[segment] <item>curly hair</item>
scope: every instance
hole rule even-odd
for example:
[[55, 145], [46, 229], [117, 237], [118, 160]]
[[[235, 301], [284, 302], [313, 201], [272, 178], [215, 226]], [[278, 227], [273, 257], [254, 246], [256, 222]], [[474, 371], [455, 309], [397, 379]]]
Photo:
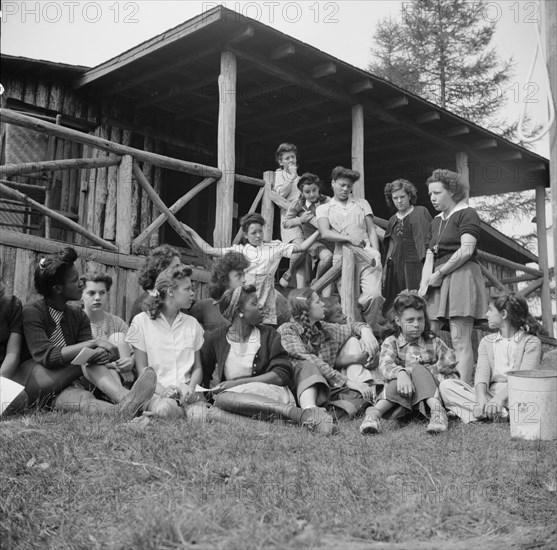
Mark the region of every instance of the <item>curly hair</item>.
[[167, 268], [160, 273], [157, 277], [154, 285], [154, 289], [151, 289], [148, 295], [143, 302], [143, 310], [147, 312], [151, 319], [156, 319], [161, 313], [164, 305], [164, 301], [168, 294], [169, 290], [176, 288], [178, 282], [186, 278], [191, 277], [192, 273], [192, 268], [183, 264], [176, 266]]
[[304, 173], [300, 178], [297, 184], [297, 187], [301, 194], [305, 185], [317, 185], [321, 193], [322, 187], [322, 183], [320, 179], [317, 175], [310, 173]]
[[462, 181], [458, 173], [443, 169], [436, 169], [426, 181], [426, 185], [436, 182], [441, 183], [446, 190], [450, 192], [455, 202], [460, 202], [469, 196], [469, 184]]
[[105, 272], [101, 271], [88, 271], [80, 278], [84, 286], [85, 286], [87, 282], [104, 283], [107, 291], [108, 293], [112, 287], [113, 281], [112, 277]]
[[415, 205], [417, 201], [417, 190], [415, 186], [409, 181], [405, 179], [398, 179], [386, 184], [384, 191], [385, 199], [387, 204], [390, 209], [396, 209], [392, 199], [392, 196], [394, 192], [402, 190], [407, 194], [409, 198], [410, 204]]
[[296, 155], [296, 159], [299, 164], [299, 160], [298, 149], [294, 144], [290, 143], [281, 143], [278, 147], [275, 153], [275, 157], [276, 161], [280, 164], [280, 160], [282, 155], [287, 153], [292, 152]]
[[435, 337], [431, 330], [431, 326], [429, 318], [427, 314], [427, 307], [426, 300], [419, 295], [416, 291], [402, 291], [396, 297], [390, 310], [389, 323], [382, 335], [385, 338], [391, 335], [398, 336], [402, 331], [402, 327], [395, 321], [395, 316], [400, 317], [405, 310], [411, 308], [419, 311], [423, 311], [424, 315], [424, 327], [422, 335], [426, 340], [431, 339]]
[[147, 291], [153, 289], [155, 285], [155, 282], [159, 274], [170, 265], [174, 257], [182, 258], [180, 252], [175, 248], [165, 244], [152, 249], [146, 259], [138, 277], [138, 281], [143, 290]]
[[215, 300], [220, 300], [225, 291], [229, 288], [229, 273], [232, 271], [244, 271], [249, 267], [250, 263], [244, 254], [230, 251], [212, 265], [211, 276], [209, 284], [209, 295]]
[[498, 311], [506, 311], [508, 319], [512, 327], [518, 330], [521, 329], [531, 334], [536, 335], [541, 332], [541, 326], [533, 317], [529, 312], [529, 308], [526, 299], [518, 293], [507, 291], [491, 296], [489, 300]]
[[44, 257], [39, 261], [34, 273], [34, 284], [37, 292], [46, 298], [52, 296], [53, 287], [58, 284], [64, 284], [67, 274], [74, 264], [78, 257], [77, 252], [72, 247], [67, 247], [50, 256]]
[[336, 166], [332, 171], [331, 178], [333, 182], [340, 178], [345, 178], [349, 180], [354, 183], [360, 179], [360, 173], [357, 171], [340, 166]]

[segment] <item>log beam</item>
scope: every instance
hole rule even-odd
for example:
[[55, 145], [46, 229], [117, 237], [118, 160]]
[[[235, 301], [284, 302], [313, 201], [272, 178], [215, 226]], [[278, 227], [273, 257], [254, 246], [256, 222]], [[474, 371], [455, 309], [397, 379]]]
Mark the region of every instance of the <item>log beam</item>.
[[118, 165], [122, 157], [110, 155], [98, 158], [82, 158], [72, 159], [54, 160], [16, 164], [7, 164], [0, 167], [0, 176], [4, 177], [15, 176], [40, 172], [51, 172], [61, 170], [66, 170], [90, 168], [98, 168]]
[[73, 231], [85, 237], [96, 244], [110, 250], [115, 251], [119, 250], [114, 245], [91, 233], [76, 223], [55, 211], [50, 209], [35, 201], [26, 195], [5, 185], [0, 183], [0, 193], [3, 195], [27, 205], [47, 216]]
[[119, 144], [98, 137], [43, 121], [5, 109], [0, 109], [0, 117], [4, 123], [8, 123], [28, 128], [87, 145], [112, 153], [120, 155], [132, 155], [135, 159], [173, 170], [184, 172], [205, 177], [221, 177], [220, 169], [204, 165], [181, 160]]
[[286, 43], [276, 48], [271, 52], [270, 57], [273, 60], [279, 60], [289, 56], [295, 55], [296, 51], [295, 45], [291, 43]]

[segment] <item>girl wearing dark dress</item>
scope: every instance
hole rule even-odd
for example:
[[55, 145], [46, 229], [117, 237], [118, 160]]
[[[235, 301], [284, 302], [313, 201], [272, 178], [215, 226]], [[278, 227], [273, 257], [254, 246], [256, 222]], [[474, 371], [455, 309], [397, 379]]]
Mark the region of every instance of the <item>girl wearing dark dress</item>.
[[[77, 258], [76, 250], [68, 247], [51, 256], [41, 259], [35, 271], [34, 279], [36, 290], [43, 298], [27, 304], [23, 308], [23, 324], [26, 343], [32, 358], [21, 364], [11, 379], [24, 386], [30, 405], [50, 403], [58, 410], [79, 411], [88, 413], [117, 414], [122, 418], [131, 418], [153, 394], [156, 382], [156, 375], [152, 369], [140, 376], [132, 389], [127, 391], [111, 374], [106, 364], [110, 361], [118, 358], [117, 347], [105, 340], [92, 338], [90, 322], [86, 314], [77, 306], [66, 305], [68, 301], [75, 301], [81, 298], [82, 284], [74, 264]], [[98, 400], [77, 380], [83, 375], [118, 405]], [[94, 350], [86, 365], [82, 367], [72, 363], [83, 349]]]
[[426, 256], [426, 240], [430, 224], [432, 220], [431, 216], [424, 206], [415, 206], [417, 198], [417, 191], [414, 185], [405, 179], [398, 179], [385, 186], [384, 192], [387, 205], [391, 208], [396, 208], [397, 212], [389, 220], [383, 241], [385, 250], [382, 293], [385, 300], [383, 308], [385, 314], [391, 306], [396, 296], [403, 290], [417, 290], [420, 285], [423, 263]]
[[458, 363], [457, 369], [463, 382], [471, 384], [474, 365], [471, 337], [475, 320], [483, 319], [488, 306], [484, 280], [477, 255], [477, 245], [481, 228], [481, 221], [476, 211], [467, 204], [468, 187], [460, 180], [458, 173], [439, 169], [434, 171], [427, 181], [431, 201], [435, 209], [440, 212], [431, 223], [428, 239], [428, 246], [419, 293], [423, 296], [427, 296], [428, 314], [432, 322], [432, 329], [437, 333], [443, 323], [448, 321], [450, 328], [452, 344]]

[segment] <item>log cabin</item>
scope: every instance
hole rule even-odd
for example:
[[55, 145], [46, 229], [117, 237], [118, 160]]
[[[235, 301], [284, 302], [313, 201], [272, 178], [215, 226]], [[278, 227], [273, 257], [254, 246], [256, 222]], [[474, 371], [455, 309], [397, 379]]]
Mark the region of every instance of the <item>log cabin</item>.
[[[354, 192], [371, 203], [380, 229], [390, 215], [383, 197], [384, 184], [402, 176], [414, 182], [419, 190], [418, 203], [431, 208], [424, 183], [433, 169], [440, 167], [456, 170], [469, 184], [471, 197], [535, 189], [539, 248], [539, 258], [484, 222], [479, 247], [486, 285], [494, 289], [515, 288], [518, 282], [529, 282], [522, 294], [541, 292], [542, 320], [548, 335], [553, 336], [545, 215], [545, 189], [550, 186], [548, 160], [395, 85], [276, 30], [219, 5], [93, 68], [2, 55], [1, 161], [0, 172], [0, 256], [5, 286], [25, 301], [33, 298], [32, 273], [39, 255], [72, 244], [81, 256], [81, 270], [93, 262], [109, 272], [115, 281], [110, 310], [126, 319], [138, 291], [137, 275], [147, 249], [164, 242], [181, 248], [185, 261], [193, 266], [199, 297], [205, 296], [210, 262], [189, 240], [179, 222], [186, 222], [208, 241], [224, 247], [239, 238], [238, 221], [245, 212], [258, 210], [266, 217], [268, 238], [279, 236], [276, 207], [282, 200], [273, 190], [274, 151], [280, 142], [295, 142], [300, 150], [302, 168], [328, 181], [332, 166], [350, 166], [363, 174]], [[343, 264], [350, 265], [350, 253], [347, 249]], [[350, 309], [351, 294], [342, 298]]]

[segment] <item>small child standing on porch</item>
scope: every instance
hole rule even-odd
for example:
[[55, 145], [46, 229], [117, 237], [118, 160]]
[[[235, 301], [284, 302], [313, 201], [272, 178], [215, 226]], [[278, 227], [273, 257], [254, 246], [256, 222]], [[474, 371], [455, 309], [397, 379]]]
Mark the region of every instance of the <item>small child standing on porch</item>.
[[394, 318], [391, 329], [392, 333], [385, 340], [382, 345], [379, 365], [385, 381], [385, 389], [374, 406], [367, 409], [359, 431], [364, 435], [380, 433], [380, 417], [399, 418], [417, 410], [426, 417], [426, 404], [429, 409], [430, 419], [426, 432], [434, 434], [447, 431], [447, 416], [439, 398], [438, 386], [439, 380], [449, 376], [455, 376], [456, 362], [454, 352], [442, 340], [431, 333], [429, 320], [426, 313], [426, 303], [424, 299], [410, 291], [403, 291], [395, 299], [393, 304]]
[[[315, 214], [317, 206], [329, 202], [330, 198], [321, 194], [322, 183], [317, 175], [306, 173], [300, 177], [297, 186], [300, 193], [298, 198], [291, 203], [283, 219], [282, 227], [286, 229], [299, 228], [301, 233], [299, 238], [292, 241], [300, 245], [303, 240], [310, 237], [317, 229]], [[309, 256], [316, 259], [318, 263], [316, 273], [316, 280], [327, 272], [332, 265], [333, 253], [327, 244], [321, 241], [317, 241], [309, 249]], [[307, 278], [309, 269], [304, 267], [304, 261], [307, 255], [300, 255], [296, 258], [291, 260], [288, 271], [284, 273], [280, 281], [281, 286], [288, 287], [292, 275], [297, 272], [299, 266], [303, 268], [303, 284], [297, 288], [302, 288], [309, 285]], [[330, 296], [332, 292], [332, 284], [324, 288], [321, 292], [322, 296]]]
[[538, 326], [536, 321], [530, 316], [526, 300], [520, 295], [513, 292], [506, 292], [491, 297], [486, 315], [489, 327], [498, 331], [484, 337], [478, 346], [478, 359], [475, 376], [475, 388], [460, 380], [446, 380], [441, 382], [440, 391], [446, 407], [460, 418], [465, 424], [483, 419], [493, 420], [500, 416], [507, 417], [508, 395], [507, 375], [510, 370], [534, 370], [539, 366], [541, 355], [541, 341], [535, 336]]

